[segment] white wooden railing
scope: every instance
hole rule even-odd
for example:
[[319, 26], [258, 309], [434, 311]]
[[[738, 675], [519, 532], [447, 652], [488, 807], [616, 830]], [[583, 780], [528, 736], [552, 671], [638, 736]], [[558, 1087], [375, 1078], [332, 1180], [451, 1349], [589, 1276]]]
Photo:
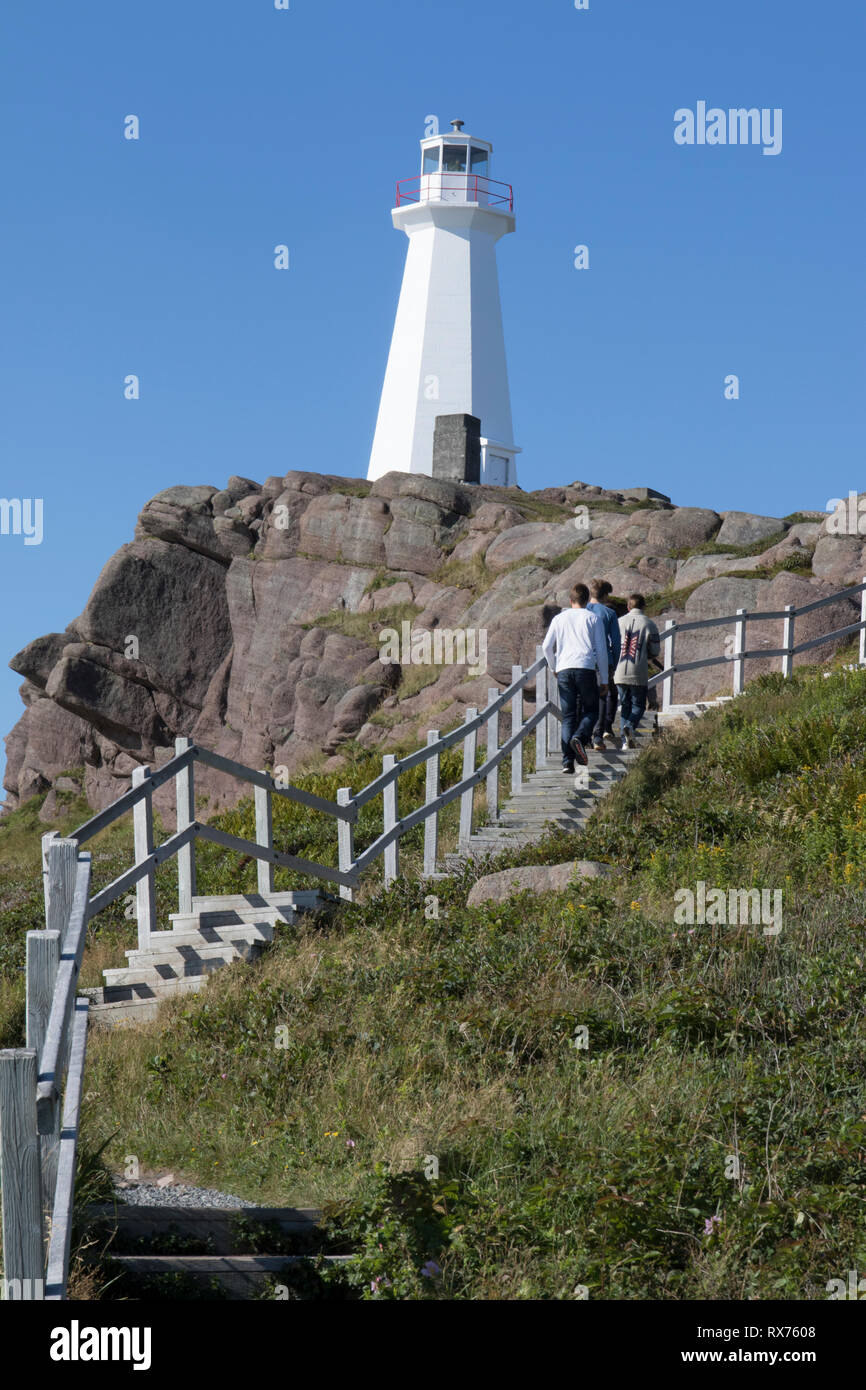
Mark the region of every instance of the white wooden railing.
[[68, 1272], [79, 1116], [86, 1045], [88, 1000], [76, 997], [76, 984], [83, 954], [89, 910], [90, 854], [80, 854], [73, 841], [49, 837], [45, 866], [46, 928], [26, 936], [26, 1048], [0, 1051], [0, 1180], [2, 1184], [4, 1299], [64, 1299]]
[[[735, 615], [683, 622], [668, 620], [660, 636], [664, 655], [664, 669], [649, 679], [650, 687], [662, 684], [662, 709], [667, 712], [673, 705], [674, 675], [726, 663], [732, 664], [732, 687], [734, 696], [742, 693], [745, 683], [745, 661], [751, 658], [781, 658], [781, 671], [786, 678], [792, 675], [794, 656], [840, 638], [859, 632], [859, 665], [866, 665], [866, 576], [863, 582], [799, 607], [788, 605], [783, 610], [750, 612], [739, 608]], [[798, 644], [794, 640], [796, 619], [846, 598], [853, 598], [859, 594], [861, 599], [861, 616], [859, 622]], [[676, 639], [679, 634], [717, 626], [726, 626], [733, 624], [733, 652], [688, 662], [676, 662]], [[780, 619], [783, 623], [781, 648], [747, 650], [747, 623]]]
[[[85, 1053], [88, 1001], [75, 994], [88, 921], [132, 887], [136, 892], [139, 949], [147, 949], [156, 924], [155, 875], [160, 864], [177, 855], [179, 912], [191, 912], [196, 891], [195, 840], [202, 840], [257, 858], [257, 892], [266, 896], [273, 891], [275, 865], [338, 885], [342, 897], [351, 899], [363, 873], [382, 857], [386, 885], [399, 876], [399, 839], [419, 824], [424, 824], [423, 874], [434, 876], [439, 858], [439, 813], [459, 798], [459, 848], [471, 836], [476, 789], [485, 783], [489, 818], [498, 816], [500, 765], [511, 757], [511, 792], [518, 792], [523, 780], [523, 744], [534, 733], [538, 768], [556, 748], [560, 715], [555, 678], [537, 647], [537, 659], [527, 670], [515, 665], [508, 689], [490, 688], [484, 710], [467, 709], [463, 725], [445, 734], [429, 730], [426, 745], [400, 760], [386, 754], [381, 775], [357, 793], [341, 787], [334, 802], [277, 782], [267, 771], [255, 771], [179, 737], [173, 758], [160, 769], [137, 768], [130, 790], [64, 840], [52, 833], [43, 837], [45, 928], [26, 933], [26, 1048], [0, 1051], [0, 1169], [2, 1176], [4, 1297], [60, 1299], [66, 1297], [77, 1139]], [[663, 710], [672, 708], [674, 675], [727, 662], [733, 663], [733, 694], [742, 692], [746, 659], [781, 657], [784, 676], [792, 675], [794, 655], [859, 631], [861, 665], [866, 665], [866, 578], [863, 583], [801, 607], [668, 624], [663, 633], [666, 667], [649, 682], [663, 687]], [[256, 841], [235, 836], [195, 819], [195, 763], [232, 775], [254, 786]], [[337, 837], [337, 869], [273, 848], [272, 797], [280, 796], [334, 818]], [[127, 812], [133, 814], [135, 863], [106, 887], [90, 897], [90, 857], [80, 847]], [[793, 629], [797, 617], [860, 593], [861, 621], [795, 646]], [[734, 623], [733, 653], [676, 664], [674, 643], [679, 633]], [[174, 780], [177, 831], [157, 847], [154, 840], [153, 795], [160, 787]], [[361, 807], [382, 796], [382, 832], [367, 849], [355, 853], [354, 835]], [[425, 802], [400, 817], [399, 776], [425, 763]], [[747, 623], [782, 619], [784, 644], [778, 649], [747, 650]], [[463, 744], [462, 778], [453, 786], [441, 791], [441, 755]], [[500, 713], [510, 704], [510, 733], [500, 745]], [[524, 714], [524, 690], [535, 686], [535, 709], [527, 719]], [[484, 738], [484, 762], [476, 768], [479, 733]]]

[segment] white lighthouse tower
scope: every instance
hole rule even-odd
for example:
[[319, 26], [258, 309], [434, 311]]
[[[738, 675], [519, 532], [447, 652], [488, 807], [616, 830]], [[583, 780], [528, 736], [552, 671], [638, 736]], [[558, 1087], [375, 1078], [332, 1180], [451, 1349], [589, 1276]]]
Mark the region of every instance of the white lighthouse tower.
[[391, 470], [432, 475], [434, 430], [437, 416], [469, 415], [480, 420], [480, 482], [515, 485], [517, 448], [514, 443], [496, 259], [496, 241], [516, 229], [511, 186], [490, 179], [492, 144], [464, 133], [462, 121], [452, 121], [452, 132], [421, 140], [421, 175], [397, 184], [397, 205], [392, 212], [392, 221], [410, 240], [368, 472], [371, 481]]

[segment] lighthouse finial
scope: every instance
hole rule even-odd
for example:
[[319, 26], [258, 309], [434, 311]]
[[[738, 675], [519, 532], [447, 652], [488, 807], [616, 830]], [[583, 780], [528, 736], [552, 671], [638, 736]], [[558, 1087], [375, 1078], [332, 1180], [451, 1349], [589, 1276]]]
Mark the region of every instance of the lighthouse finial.
[[451, 123], [453, 129], [458, 132], [462, 131], [463, 127], [465, 123], [463, 120], [452, 120]]

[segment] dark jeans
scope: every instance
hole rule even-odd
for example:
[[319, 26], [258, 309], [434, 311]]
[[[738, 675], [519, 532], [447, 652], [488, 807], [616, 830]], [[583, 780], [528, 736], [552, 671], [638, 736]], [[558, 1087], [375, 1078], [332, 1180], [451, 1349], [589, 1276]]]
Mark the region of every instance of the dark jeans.
[[611, 680], [608, 685], [606, 696], [599, 696], [599, 715], [593, 731], [593, 738], [600, 738], [603, 733], [613, 733], [613, 721], [615, 717], [618, 703], [617, 688]]
[[557, 680], [562, 717], [561, 734], [562, 761], [571, 766], [574, 762], [574, 753], [570, 745], [571, 738], [576, 733], [581, 742], [585, 743], [589, 740], [598, 715], [599, 699], [597, 675], [594, 669], [571, 668], [557, 673]]
[[645, 711], [647, 701], [648, 687], [635, 685], [619, 685], [618, 688], [620, 700], [621, 726], [630, 725], [632, 729], [636, 730]]

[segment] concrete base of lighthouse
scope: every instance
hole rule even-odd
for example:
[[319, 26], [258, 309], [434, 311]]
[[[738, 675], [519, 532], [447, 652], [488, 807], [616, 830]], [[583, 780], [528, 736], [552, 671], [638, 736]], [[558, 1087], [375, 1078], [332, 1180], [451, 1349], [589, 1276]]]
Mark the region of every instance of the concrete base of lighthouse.
[[368, 473], [371, 481], [392, 470], [433, 475], [436, 417], [466, 415], [480, 420], [479, 482], [515, 485], [517, 448], [514, 443], [496, 259], [496, 242], [516, 226], [513, 213], [475, 203], [421, 202], [392, 210], [393, 225], [407, 233], [409, 246]]

